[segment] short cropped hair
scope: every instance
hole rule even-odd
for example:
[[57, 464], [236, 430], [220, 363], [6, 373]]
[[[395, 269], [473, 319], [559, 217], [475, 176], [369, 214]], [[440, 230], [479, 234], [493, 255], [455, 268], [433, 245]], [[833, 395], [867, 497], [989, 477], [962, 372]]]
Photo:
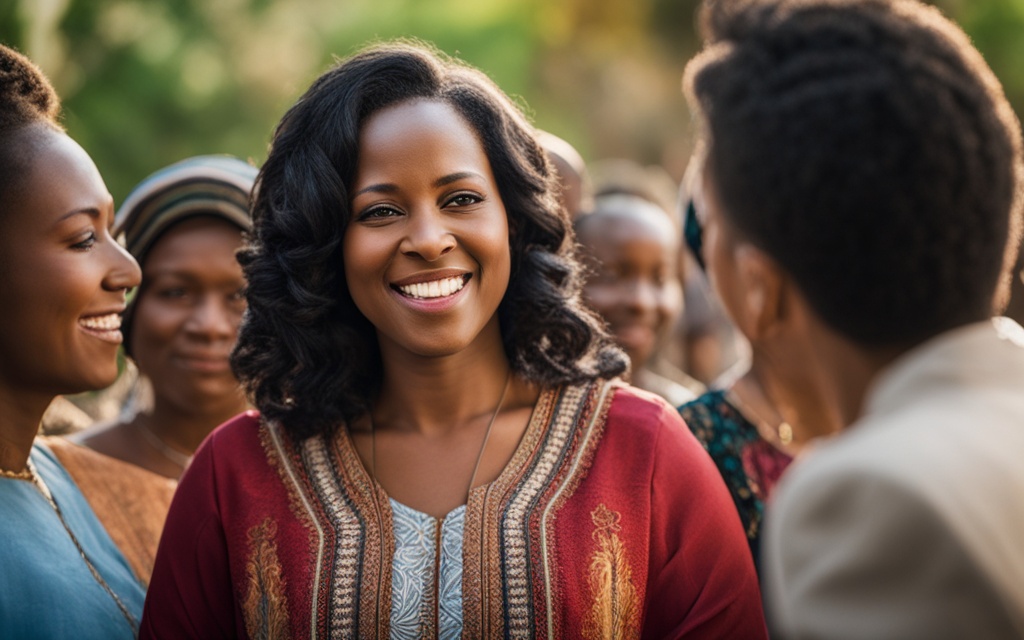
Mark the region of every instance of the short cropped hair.
[[484, 74], [427, 47], [411, 43], [389, 43], [363, 50], [326, 71], [286, 114], [276, 130], [269, 155], [257, 179], [253, 203], [252, 239], [238, 255], [248, 282], [248, 308], [232, 360], [236, 373], [265, 417], [279, 422], [296, 438], [330, 433], [368, 410], [381, 381], [381, 363], [375, 330], [352, 301], [343, 270], [343, 236], [352, 216], [350, 196], [357, 167], [359, 132], [369, 117], [390, 106], [416, 99], [438, 100], [452, 106], [476, 132], [492, 168], [508, 218], [511, 256], [510, 283], [498, 310], [504, 348], [514, 372], [540, 385], [554, 385], [621, 373], [627, 367], [625, 356], [610, 342], [598, 320], [579, 302], [580, 270], [572, 255], [571, 232], [556, 200], [553, 173], [533, 130], [517, 107]]
[[1021, 207], [1021, 128], [995, 76], [961, 30], [933, 8], [912, 0], [721, 0], [704, 7], [705, 50], [688, 65], [684, 85], [702, 118], [708, 150], [706, 170], [727, 219], [743, 237], [770, 255], [791, 277], [823, 322], [855, 343], [870, 347], [910, 346], [948, 329], [991, 316], [995, 292], [1008, 271], [1008, 257], [1016, 247]]
[[[41, 124], [57, 131], [61, 130], [58, 120], [60, 109], [60, 101], [49, 81], [36, 65], [26, 57], [13, 49], [0, 44], [0, 203], [6, 203], [12, 191], [23, 182], [23, 177], [29, 166], [28, 159], [32, 147], [19, 133], [30, 125]], [[0, 220], [2, 220], [4, 206], [0, 205]]]

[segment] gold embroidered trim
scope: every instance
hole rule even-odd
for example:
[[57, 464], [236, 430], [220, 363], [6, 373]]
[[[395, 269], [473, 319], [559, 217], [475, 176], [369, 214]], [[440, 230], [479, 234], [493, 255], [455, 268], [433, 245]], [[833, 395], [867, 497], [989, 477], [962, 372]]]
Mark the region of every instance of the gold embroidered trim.
[[603, 433], [615, 391], [622, 383], [618, 379], [602, 382], [595, 404], [590, 407], [592, 412], [573, 460], [567, 464], [569, 469], [562, 482], [545, 506], [540, 519], [540, 538], [547, 634], [547, 638], [556, 638], [558, 625], [555, 617], [554, 604], [556, 588], [553, 570], [553, 549], [550, 538], [554, 533], [548, 531], [558, 510], [573, 493], [588, 470], [595, 451]]
[[507, 500], [513, 495], [527, 473], [547, 435], [549, 423], [561, 391], [558, 387], [542, 390], [520, 444], [509, 463], [495, 481], [472, 491], [467, 505], [463, 549], [463, 638], [503, 637], [505, 604], [503, 590], [501, 534], [500, 526]]
[[540, 503], [539, 496], [554, 483], [564, 469], [576, 442], [573, 436], [591, 384], [567, 386], [563, 391], [549, 423], [543, 449], [537, 457], [532, 472], [518, 487], [515, 495], [504, 510], [504, 521], [501, 528], [505, 544], [504, 551], [505, 582], [504, 586], [508, 621], [507, 638], [527, 640], [535, 636], [532, 626], [535, 621], [532, 611], [533, 586], [528, 570], [530, 564], [529, 543], [529, 520]]
[[319, 623], [319, 611], [322, 605], [320, 588], [322, 577], [322, 569], [326, 543], [326, 534], [314, 508], [291, 453], [286, 437], [279, 425], [261, 420], [259, 433], [269, 464], [277, 469], [288, 495], [291, 509], [296, 518], [316, 537], [311, 536], [312, 556], [315, 560], [312, 573], [310, 625], [310, 639], [315, 640]]
[[250, 528], [247, 533], [248, 543], [248, 560], [246, 564], [248, 591], [242, 606], [246, 628], [249, 637], [258, 640], [276, 640], [290, 638], [287, 601], [285, 590], [285, 581], [278, 556], [276, 542], [277, 524], [268, 517], [261, 523]]
[[[333, 441], [332, 452], [340, 484], [335, 488], [351, 501], [348, 507], [355, 515], [362, 514], [362, 545], [361, 556], [352, 556], [361, 563], [361, 573], [358, 577], [358, 591], [355, 595], [359, 603], [358, 637], [388, 638], [390, 634], [390, 624], [392, 589], [392, 569], [395, 540], [393, 525], [393, 515], [388, 497], [382, 488], [369, 474], [364, 467], [349, 433], [343, 427]], [[358, 542], [359, 538], [353, 538], [353, 543]]]
[[640, 620], [640, 608], [636, 590], [632, 582], [632, 571], [624, 546], [619, 537], [621, 515], [601, 504], [590, 513], [595, 529], [591, 534], [597, 546], [589, 564], [588, 581], [593, 601], [590, 612], [584, 623], [581, 635], [588, 640], [628, 640], [639, 638]]

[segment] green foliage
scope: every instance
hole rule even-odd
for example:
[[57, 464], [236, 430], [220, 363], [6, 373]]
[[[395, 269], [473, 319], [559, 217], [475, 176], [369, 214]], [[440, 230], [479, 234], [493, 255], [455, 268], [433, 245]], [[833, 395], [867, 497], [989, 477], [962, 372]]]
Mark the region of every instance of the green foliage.
[[[664, 165], [678, 178], [682, 174], [691, 144], [692, 127], [678, 83], [685, 63], [698, 46], [694, 23], [697, 2], [690, 0], [215, 0], [0, 0], [0, 40], [23, 50], [47, 71], [64, 100], [66, 127], [94, 157], [117, 202], [146, 174], [184, 157], [202, 153], [229, 153], [261, 163], [274, 125], [286, 109], [335, 56], [343, 56], [372, 41], [408, 36], [427, 40], [483, 69], [509, 93], [521, 97], [537, 124], [575, 143], [588, 159], [622, 156]], [[1003, 82], [1019, 113], [1024, 100], [1024, 0], [948, 0], [939, 4], [968, 30]]]

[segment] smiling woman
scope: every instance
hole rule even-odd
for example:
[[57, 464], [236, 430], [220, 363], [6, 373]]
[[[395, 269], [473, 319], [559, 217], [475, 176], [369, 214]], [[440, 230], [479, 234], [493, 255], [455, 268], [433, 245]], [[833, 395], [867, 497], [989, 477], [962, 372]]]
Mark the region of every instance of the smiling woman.
[[116, 214], [115, 231], [124, 234], [128, 249], [142, 266], [143, 282], [125, 312], [125, 348], [152, 389], [152, 406], [143, 406], [113, 424], [101, 425], [74, 438], [95, 450], [169, 478], [179, 478], [192, 454], [211, 429], [248, 408], [244, 394], [228, 363], [245, 306], [243, 291], [245, 282], [234, 252], [242, 245], [242, 233], [251, 226], [247, 203], [257, 169], [230, 156], [199, 156], [159, 170], [136, 187]]
[[182, 479], [163, 536], [142, 628], [142, 637], [444, 637], [764, 637], [764, 627], [752, 563], [728, 495], [713, 466], [669, 405], [614, 378], [625, 370], [625, 359], [579, 302], [579, 270], [547, 160], [523, 114], [482, 73], [419, 45], [387, 44], [363, 51], [324, 73], [282, 120], [255, 189], [253, 239], [239, 255], [247, 278], [249, 307], [232, 363], [259, 408], [213, 432]]
[[0, 546], [0, 619], [5, 637], [132, 638], [137, 630], [143, 597], [143, 586], [74, 481], [48, 445], [35, 439], [43, 413], [55, 396], [108, 386], [117, 376], [116, 352], [122, 340], [120, 314], [124, 310], [126, 290], [139, 284], [139, 267], [110, 234], [114, 204], [91, 158], [57, 126], [58, 100], [44, 76], [24, 57], [0, 44], [0, 297], [5, 303], [0, 341]]

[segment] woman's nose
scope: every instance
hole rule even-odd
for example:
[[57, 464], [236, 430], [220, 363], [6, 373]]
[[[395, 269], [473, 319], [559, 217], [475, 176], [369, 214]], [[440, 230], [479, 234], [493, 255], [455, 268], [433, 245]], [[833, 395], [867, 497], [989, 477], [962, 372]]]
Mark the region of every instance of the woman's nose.
[[108, 237], [104, 244], [108, 250], [105, 254], [109, 262], [105, 278], [103, 282], [104, 288], [110, 291], [127, 290], [138, 286], [141, 281], [141, 270], [135, 258], [122, 246], [112, 238]]
[[407, 232], [400, 246], [400, 250], [407, 255], [415, 255], [428, 262], [433, 262], [453, 250], [456, 245], [456, 240], [450, 229], [444, 223], [444, 217], [442, 213], [434, 211], [412, 212], [407, 228]]
[[193, 308], [185, 325], [186, 331], [197, 335], [201, 335], [214, 339], [230, 339], [236, 336], [240, 314], [221, 300], [219, 294], [209, 293], [200, 297]]
[[626, 304], [628, 308], [639, 314], [653, 313], [659, 305], [659, 294], [658, 287], [651, 282], [644, 278], [634, 278], [623, 286], [625, 292]]

